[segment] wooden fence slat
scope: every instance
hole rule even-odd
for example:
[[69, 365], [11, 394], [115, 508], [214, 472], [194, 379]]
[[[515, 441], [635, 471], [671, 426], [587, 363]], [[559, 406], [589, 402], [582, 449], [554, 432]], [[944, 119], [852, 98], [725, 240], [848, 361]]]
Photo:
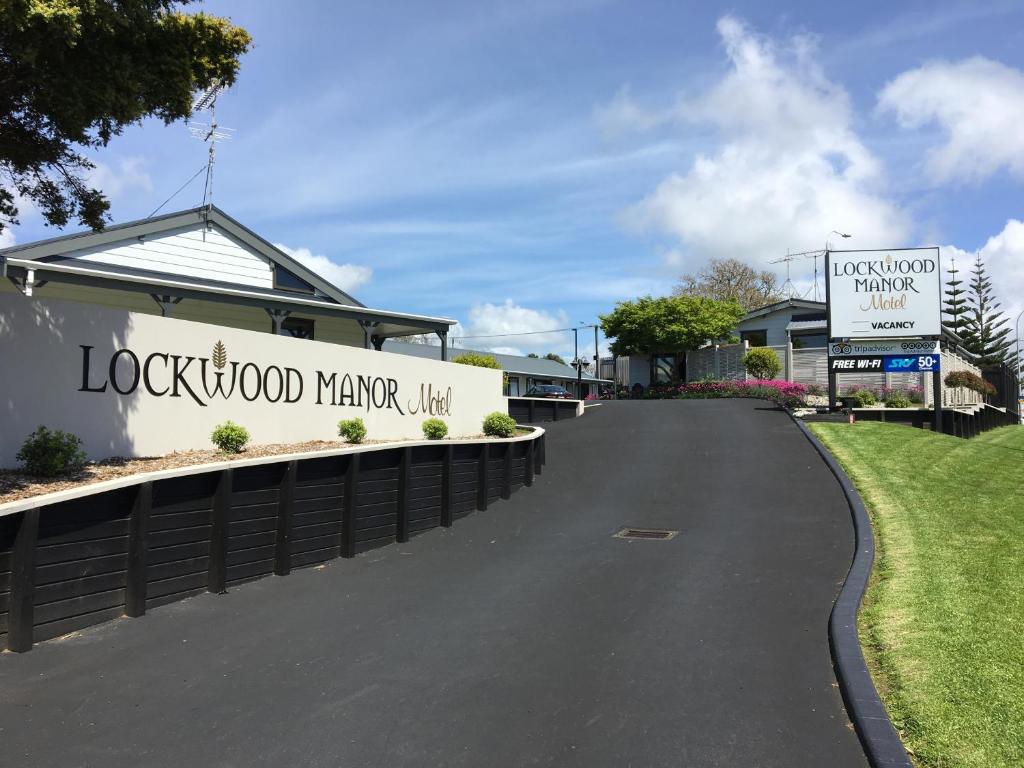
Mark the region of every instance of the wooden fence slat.
[[221, 594], [226, 592], [226, 570], [228, 547], [228, 533], [233, 473], [233, 469], [225, 469], [221, 471], [213, 501], [208, 568], [208, 592]]
[[278, 507], [275, 536], [274, 565], [273, 574], [281, 576], [289, 575], [291, 568], [291, 540], [298, 461], [293, 460], [286, 463], [279, 488]]
[[11, 579], [8, 610], [7, 649], [14, 652], [25, 652], [31, 649], [33, 641], [35, 557], [40, 515], [40, 508], [23, 511], [16, 535], [11, 555]]
[[139, 485], [134, 499], [129, 520], [128, 552], [125, 590], [125, 616], [138, 617], [144, 615], [146, 611], [147, 585], [147, 555], [149, 535], [149, 523], [152, 509], [153, 483], [148, 481]]

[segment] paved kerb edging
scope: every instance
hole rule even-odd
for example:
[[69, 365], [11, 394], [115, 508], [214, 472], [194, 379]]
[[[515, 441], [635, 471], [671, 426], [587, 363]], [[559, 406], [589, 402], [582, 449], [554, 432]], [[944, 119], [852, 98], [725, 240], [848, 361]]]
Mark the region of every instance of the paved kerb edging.
[[803, 422], [787, 409], [790, 416], [819, 454], [839, 483], [851, 509], [855, 533], [855, 552], [853, 562], [831, 613], [829, 623], [829, 641], [838, 680], [846, 707], [871, 765], [875, 768], [914, 768], [873, 684], [860, 646], [857, 629], [857, 614], [868, 583], [874, 558], [874, 543], [870, 520], [862, 500], [849, 477], [828, 450]]

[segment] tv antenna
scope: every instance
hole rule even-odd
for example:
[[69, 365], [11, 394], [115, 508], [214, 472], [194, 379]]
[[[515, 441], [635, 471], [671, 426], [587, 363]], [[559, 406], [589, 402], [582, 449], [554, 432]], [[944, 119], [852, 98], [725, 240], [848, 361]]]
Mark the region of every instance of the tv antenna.
[[795, 297], [796, 292], [796, 288], [791, 279], [791, 263], [802, 254], [791, 254], [787, 249], [787, 255], [783, 257], [771, 261], [772, 264], [782, 263], [786, 263], [786, 280], [782, 288], [783, 292], [787, 292], [788, 297], [791, 299]]
[[234, 133], [234, 129], [217, 125], [215, 112], [217, 97], [226, 88], [222, 80], [217, 80], [192, 104], [192, 115], [208, 110], [210, 117], [209, 123], [190, 121], [186, 126], [193, 137], [209, 144], [206, 171], [206, 177], [202, 205], [207, 208], [207, 214], [213, 203], [213, 181], [217, 142], [230, 140]]

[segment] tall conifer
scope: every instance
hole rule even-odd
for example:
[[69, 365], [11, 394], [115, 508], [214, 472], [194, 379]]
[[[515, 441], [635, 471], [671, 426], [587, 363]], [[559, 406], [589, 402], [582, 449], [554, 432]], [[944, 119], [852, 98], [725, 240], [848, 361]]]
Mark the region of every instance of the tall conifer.
[[966, 290], [962, 287], [964, 282], [958, 278], [959, 272], [956, 266], [955, 257], [953, 255], [948, 272], [949, 278], [945, 283], [944, 298], [942, 310], [944, 327], [963, 339], [968, 322], [969, 310]]
[[1006, 362], [1012, 341], [1009, 337], [1010, 329], [1007, 325], [1008, 319], [1000, 309], [1000, 303], [996, 300], [980, 254], [977, 253], [968, 288], [969, 305], [968, 316], [964, 337], [965, 347], [971, 352], [979, 356], [978, 364], [982, 367], [999, 365]]

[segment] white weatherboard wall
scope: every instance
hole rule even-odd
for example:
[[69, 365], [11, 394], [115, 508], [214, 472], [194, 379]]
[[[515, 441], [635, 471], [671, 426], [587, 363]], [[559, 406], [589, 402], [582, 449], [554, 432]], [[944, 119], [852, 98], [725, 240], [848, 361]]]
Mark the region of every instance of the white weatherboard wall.
[[[106, 308], [0, 293], [0, 466], [12, 467], [20, 444], [38, 425], [73, 432], [82, 438], [90, 458], [159, 455], [175, 450], [211, 447], [209, 436], [215, 426], [229, 419], [250, 429], [253, 444], [337, 439], [337, 420], [359, 416], [366, 422], [369, 439], [422, 438], [421, 424], [429, 415], [431, 394], [435, 412], [447, 401], [449, 413], [434, 413], [448, 423], [451, 436], [479, 434], [485, 414], [506, 410], [499, 371]], [[219, 342], [224, 354], [214, 353]]]
[[206, 228], [200, 220], [193, 224], [175, 230], [147, 236], [141, 239], [134, 238], [65, 253], [62, 258], [80, 261], [230, 283], [234, 285], [273, 288], [273, 266], [268, 259], [237, 242], [213, 226]]

